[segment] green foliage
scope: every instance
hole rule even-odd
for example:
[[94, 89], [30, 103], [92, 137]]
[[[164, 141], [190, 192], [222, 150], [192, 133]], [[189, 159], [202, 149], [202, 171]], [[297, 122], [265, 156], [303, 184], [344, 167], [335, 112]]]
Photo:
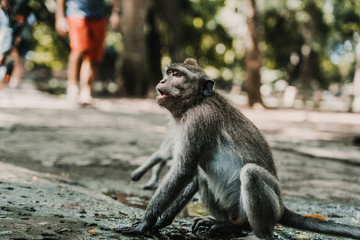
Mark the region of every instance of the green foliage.
[[301, 36], [299, 23], [296, 21], [294, 12], [283, 12], [283, 14], [276, 9], [269, 9], [262, 14], [261, 22], [262, 26], [262, 40], [264, 45], [266, 45], [266, 51], [263, 52], [263, 56], [265, 57], [265, 66], [271, 69], [280, 69], [284, 71], [288, 71], [292, 73], [290, 75], [298, 73], [298, 65], [290, 64], [292, 66], [289, 66], [289, 62], [291, 54], [297, 54], [299, 57], [301, 53], [301, 46], [305, 40]]
[[[359, 33], [359, 23], [360, 5], [359, 1], [353, 0], [323, 0], [301, 1], [297, 0], [285, 1], [278, 0], [272, 3], [271, 6], [264, 6], [260, 7], [261, 25], [260, 38], [263, 46], [264, 65], [270, 69], [277, 69], [287, 72], [289, 77], [288, 82], [296, 82], [301, 72], [301, 68], [303, 63], [302, 52], [302, 47], [308, 43], [315, 55], [315, 63], [312, 67], [313, 77], [321, 86], [325, 88], [332, 82], [347, 82], [352, 80], [355, 62], [355, 58], [350, 56], [354, 54], [354, 47], [356, 43], [354, 38], [354, 34]], [[345, 42], [347, 45], [347, 50], [343, 50]], [[353, 49], [349, 50], [349, 42]]]
[[32, 66], [39, 65], [46, 66], [54, 70], [57, 70], [65, 68], [69, 51], [69, 48], [67, 40], [60, 37], [55, 30], [54, 23], [55, 25], [55, 16], [54, 12], [56, 7], [56, 0], [29, 0], [28, 4], [32, 9], [36, 17], [37, 21], [33, 27], [33, 37], [35, 44], [28, 57], [30, 63], [26, 65], [31, 68]]
[[[206, 68], [209, 75], [214, 78], [221, 79], [230, 80], [233, 76], [231, 69], [233, 67], [235, 60], [235, 55], [232, 43], [232, 38], [223, 26], [218, 22], [217, 17], [218, 13], [224, 5], [224, 1], [191, 0], [184, 6], [182, 24], [183, 22], [183, 32], [185, 33], [182, 40], [182, 46], [185, 57], [193, 57], [199, 60], [199, 64]], [[222, 69], [218, 70], [220, 65]]]
[[66, 66], [68, 54], [69, 54], [69, 49], [68, 45], [60, 44], [65, 40], [60, 39], [60, 38], [54, 29], [49, 26], [49, 25], [42, 22], [38, 22], [34, 28], [33, 36], [37, 43], [32, 56], [32, 62], [37, 65], [44, 65], [49, 67], [52, 69], [57, 70], [62, 69]]

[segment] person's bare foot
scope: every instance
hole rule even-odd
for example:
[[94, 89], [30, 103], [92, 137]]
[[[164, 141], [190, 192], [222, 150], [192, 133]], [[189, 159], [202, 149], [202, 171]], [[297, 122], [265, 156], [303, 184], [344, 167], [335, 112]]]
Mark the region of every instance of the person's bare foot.
[[85, 91], [81, 91], [78, 99], [78, 103], [83, 106], [93, 106], [93, 100], [91, 96], [92, 95], [87, 94]]
[[68, 84], [67, 86], [66, 95], [68, 101], [72, 102], [76, 102], [78, 101], [79, 89], [77, 85], [72, 84]]

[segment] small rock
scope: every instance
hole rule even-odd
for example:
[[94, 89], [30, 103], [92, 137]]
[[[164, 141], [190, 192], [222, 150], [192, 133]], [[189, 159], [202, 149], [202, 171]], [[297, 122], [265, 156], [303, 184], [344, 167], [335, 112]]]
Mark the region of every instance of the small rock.
[[69, 228], [63, 228], [59, 230], [56, 232], [61, 234], [66, 232], [70, 232], [73, 230]]
[[87, 211], [84, 209], [83, 209], [78, 213], [83, 214], [87, 214]]
[[0, 236], [4, 235], [3, 236], [9, 235], [13, 233], [12, 231], [0, 231]]
[[93, 226], [97, 226], [99, 224], [93, 223], [87, 223], [86, 226], [88, 227]]
[[12, 211], [8, 208], [6, 207], [0, 207], [1, 210], [6, 211]]
[[56, 236], [56, 233], [51, 231], [47, 231], [42, 233], [41, 232], [41, 236], [46, 237]]
[[31, 216], [31, 214], [23, 212], [21, 212], [17, 215], [20, 216], [26, 217]]
[[36, 212], [36, 209], [33, 207], [25, 207], [25, 210], [32, 212]]
[[38, 223], [38, 225], [43, 226], [49, 224], [48, 222], [42, 222]]

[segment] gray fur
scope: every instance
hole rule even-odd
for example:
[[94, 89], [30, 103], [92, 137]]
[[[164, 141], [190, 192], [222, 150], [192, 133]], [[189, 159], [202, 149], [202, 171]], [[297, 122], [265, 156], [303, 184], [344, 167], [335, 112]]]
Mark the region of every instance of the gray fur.
[[[322, 221], [310, 218], [302, 217], [285, 208], [283, 204], [275, 166], [269, 145], [258, 129], [237, 109], [231, 105], [229, 101], [212, 89], [213, 84], [193, 59], [188, 59], [182, 64], [172, 64], [168, 67], [169, 71], [157, 86], [158, 93], [157, 102], [169, 110], [173, 117], [172, 136], [174, 140], [173, 165], [151, 200], [146, 211], [144, 219], [139, 224], [129, 228], [121, 228], [117, 231], [124, 233], [141, 233], [155, 227], [163, 227], [170, 223], [187, 201], [189, 201], [198, 189], [204, 204], [215, 219], [196, 220], [192, 231], [196, 231], [202, 224], [211, 225], [210, 231], [229, 232], [242, 229], [249, 224], [257, 239], [272, 239], [273, 230], [276, 223], [287, 225], [297, 228], [342, 236], [349, 236], [355, 238], [360, 238], [360, 228]], [[181, 89], [181, 94], [172, 95], [172, 88]], [[179, 75], [177, 71], [183, 73]]]

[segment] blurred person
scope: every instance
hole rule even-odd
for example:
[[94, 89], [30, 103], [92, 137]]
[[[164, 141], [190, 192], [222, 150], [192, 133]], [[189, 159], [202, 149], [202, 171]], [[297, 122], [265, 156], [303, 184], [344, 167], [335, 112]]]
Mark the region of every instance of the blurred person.
[[12, 9], [15, 2], [14, 0], [1, 0], [0, 5], [0, 89], [4, 87], [7, 82], [9, 81], [12, 70], [12, 62], [8, 61], [8, 57], [12, 49], [13, 37], [12, 21], [13, 21]]
[[0, 72], [0, 88], [4, 87], [6, 83], [10, 81], [10, 87], [17, 87], [21, 82], [24, 72], [25, 56], [29, 49], [30, 42], [32, 37], [32, 27], [36, 20], [35, 16], [28, 4], [28, 0], [1, 0], [0, 23], [0, 46], [1, 50], [0, 63], [1, 67]]
[[25, 70], [25, 57], [29, 50], [32, 44], [32, 28], [36, 21], [36, 17], [31, 8], [28, 4], [28, 0], [17, 0], [14, 9], [15, 10], [14, 17], [15, 24], [14, 28], [15, 34], [15, 45], [12, 54], [14, 61], [14, 66], [9, 85], [14, 88], [20, 86]]
[[[71, 50], [68, 61], [67, 99], [71, 101], [76, 101], [82, 105], [92, 105], [91, 88], [97, 68], [97, 64], [102, 60], [103, 55], [107, 21], [105, 11], [105, 5], [104, 0], [57, 0], [56, 21], [55, 26], [60, 36], [65, 37], [68, 33], [70, 40], [70, 46]], [[118, 0], [113, 0], [112, 13], [110, 18], [110, 22], [114, 28], [119, 28], [120, 22], [119, 12], [120, 13]]]

